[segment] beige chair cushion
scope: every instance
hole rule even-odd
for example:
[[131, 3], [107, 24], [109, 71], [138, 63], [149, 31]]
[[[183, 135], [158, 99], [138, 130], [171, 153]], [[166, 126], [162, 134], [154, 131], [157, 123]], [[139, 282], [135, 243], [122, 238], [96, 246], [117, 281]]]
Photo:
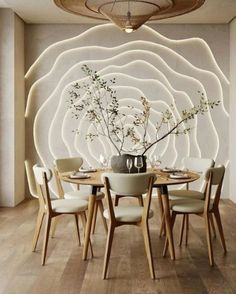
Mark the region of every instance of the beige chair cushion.
[[[76, 199], [89, 200], [89, 196], [91, 195], [89, 192], [85, 191], [76, 190], [74, 191], [70, 191], [65, 193], [64, 196], [65, 199]], [[96, 196], [97, 201], [98, 200], [103, 199], [105, 195], [104, 194], [103, 192], [98, 192]]]
[[[119, 207], [114, 207], [114, 211], [116, 220], [120, 222], [137, 222], [141, 221], [142, 216], [143, 212], [143, 207], [136, 206], [128, 207], [130, 206], [123, 207], [125, 206], [117, 206]], [[103, 214], [106, 219], [109, 219], [109, 213], [107, 209], [106, 209]], [[153, 211], [151, 209], [149, 212], [149, 217], [150, 219], [153, 215]]]
[[[178, 200], [171, 200], [170, 202], [170, 206], [172, 210], [177, 212], [184, 213], [201, 213], [204, 211], [204, 207], [205, 201], [203, 200], [194, 200], [196, 199], [189, 200], [180, 199]], [[212, 209], [213, 205], [213, 201], [211, 201], [210, 204], [210, 209]]]
[[204, 199], [204, 193], [198, 191], [192, 190], [170, 190], [169, 193], [169, 198], [170, 200], [190, 198], [193, 199], [200, 199], [200, 200]]
[[81, 199], [75, 200], [63, 199], [59, 199], [51, 202], [52, 209], [54, 212], [63, 213], [74, 213], [84, 211], [88, 208], [88, 201], [84, 200], [79, 200]]

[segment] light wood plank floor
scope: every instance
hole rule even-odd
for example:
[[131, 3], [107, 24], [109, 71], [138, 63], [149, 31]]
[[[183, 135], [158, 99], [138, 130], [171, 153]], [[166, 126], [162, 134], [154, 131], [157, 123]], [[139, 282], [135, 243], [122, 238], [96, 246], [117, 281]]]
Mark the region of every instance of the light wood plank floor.
[[[41, 260], [42, 237], [40, 239], [37, 253], [31, 253], [31, 245], [37, 210], [37, 200], [27, 200], [15, 208], [0, 208], [0, 292], [5, 294], [12, 293], [22, 294], [29, 293], [69, 293], [98, 294], [135, 293], [139, 294], [174, 293], [214, 293], [225, 294], [236, 293], [236, 205], [228, 200], [222, 201], [220, 207], [228, 251], [228, 255], [224, 257], [218, 237], [213, 241], [216, 266], [211, 269], [208, 262], [207, 248], [205, 236], [204, 224], [202, 219], [194, 216], [190, 218], [190, 234], [188, 247], [178, 247], [177, 243], [180, 220], [177, 220], [174, 232], [176, 248], [176, 261], [171, 261], [169, 257], [163, 258], [162, 251], [164, 240], [158, 236], [160, 226], [157, 207], [157, 199], [153, 199], [152, 207], [155, 212], [155, 216], [150, 222], [150, 227], [154, 259], [155, 272], [157, 279], [154, 281], [150, 279], [148, 266], [141, 233], [138, 228], [131, 226], [121, 227], [116, 230], [109, 267], [109, 279], [104, 281], [101, 278], [105, 245], [105, 233], [100, 218], [93, 238], [94, 258], [88, 261], [82, 261], [82, 247], [78, 247], [78, 244], [73, 217], [67, 216], [62, 216], [54, 239], [50, 239], [46, 264], [43, 268], [40, 264]], [[122, 202], [131, 201], [123, 199]]]

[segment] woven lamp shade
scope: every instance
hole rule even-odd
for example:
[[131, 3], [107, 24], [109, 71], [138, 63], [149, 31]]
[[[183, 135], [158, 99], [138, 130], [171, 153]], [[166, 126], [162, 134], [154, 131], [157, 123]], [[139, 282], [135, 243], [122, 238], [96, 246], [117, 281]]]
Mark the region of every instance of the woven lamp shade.
[[198, 8], [203, 4], [205, 0], [54, 0], [55, 4], [64, 10], [68, 12], [96, 19], [106, 20], [109, 19], [121, 29], [128, 32], [127, 27], [132, 31], [137, 29], [149, 20], [157, 20], [172, 17], [190, 12]]
[[[137, 29], [148, 20], [148, 19], [159, 11], [160, 11], [160, 7], [152, 1], [148, 2], [142, 1], [129, 1], [117, 1], [115, 4], [111, 2], [100, 5], [99, 12], [104, 15], [114, 23], [121, 29], [124, 30], [127, 26], [131, 26], [135, 30]], [[94, 2], [91, 0], [86, 3]]]

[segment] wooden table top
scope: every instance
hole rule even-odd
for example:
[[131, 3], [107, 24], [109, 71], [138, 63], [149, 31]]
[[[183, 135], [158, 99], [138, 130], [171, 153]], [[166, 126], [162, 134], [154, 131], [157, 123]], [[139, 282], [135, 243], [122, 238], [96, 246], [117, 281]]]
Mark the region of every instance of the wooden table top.
[[[195, 181], [195, 180], [199, 179], [200, 175], [196, 172], [183, 172], [190, 176], [189, 178], [173, 179], [169, 178], [170, 173], [163, 172], [160, 170], [156, 170], [154, 171], [149, 169], [146, 171], [154, 173], [157, 175], [157, 179], [154, 183], [154, 187], [170, 185], [175, 185], [187, 183]], [[60, 175], [60, 177], [63, 181], [76, 184], [85, 185], [91, 185], [97, 187], [102, 187], [104, 186], [102, 182], [101, 177], [102, 173], [107, 172], [112, 172], [112, 170], [110, 169], [103, 170], [99, 169], [95, 172], [91, 172], [87, 173], [89, 176], [89, 178], [82, 179], [78, 178], [70, 178], [71, 173], [64, 173]]]

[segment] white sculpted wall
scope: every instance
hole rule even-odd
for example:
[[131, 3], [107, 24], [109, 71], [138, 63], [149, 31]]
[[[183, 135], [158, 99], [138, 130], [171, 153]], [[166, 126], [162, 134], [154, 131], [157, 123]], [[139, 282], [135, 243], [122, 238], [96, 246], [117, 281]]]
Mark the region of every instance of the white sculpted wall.
[[[157, 153], [162, 157], [163, 166], [181, 166], [181, 159], [185, 156], [207, 157], [212, 158], [219, 164], [228, 165], [228, 149], [229, 101], [229, 82], [219, 67], [207, 43], [200, 38], [193, 38], [182, 40], [171, 40], [161, 35], [151, 28], [144, 26], [135, 33], [128, 35], [119, 31], [111, 24], [95, 26], [76, 37], [55, 43], [47, 48], [32, 65], [25, 76], [26, 87], [29, 91], [25, 113], [27, 138], [26, 147], [26, 163], [27, 173], [31, 187], [31, 193], [34, 193], [31, 169], [32, 164], [40, 160], [42, 164], [51, 167], [55, 158], [80, 155], [85, 159], [85, 165], [98, 166], [99, 153], [106, 153], [110, 155], [114, 153], [109, 143], [105, 140], [99, 140], [95, 142], [85, 141], [83, 134], [87, 133], [90, 127], [85, 120], [78, 121], [72, 118], [71, 112], [68, 108], [68, 92], [72, 83], [83, 80], [84, 76], [80, 66], [86, 64], [93, 69], [98, 71], [103, 78], [108, 79], [115, 77], [117, 94], [122, 108], [127, 109], [127, 116], [129, 116], [127, 105], [133, 105], [137, 110], [141, 108], [140, 95], [148, 98], [152, 107], [151, 124], [155, 123], [163, 110], [173, 104], [174, 108], [173, 113], [177, 120], [182, 109], [190, 107], [198, 103], [200, 96], [199, 92], [211, 100], [221, 100], [220, 106], [211, 111], [204, 116], [200, 116], [191, 122], [192, 132], [185, 136], [171, 136], [151, 149], [150, 154]], [[224, 194], [228, 196], [228, 185], [226, 180]], [[80, 131], [80, 136], [72, 131], [78, 127]], [[148, 136], [153, 137], [152, 132]], [[51, 189], [55, 192], [53, 185]]]

